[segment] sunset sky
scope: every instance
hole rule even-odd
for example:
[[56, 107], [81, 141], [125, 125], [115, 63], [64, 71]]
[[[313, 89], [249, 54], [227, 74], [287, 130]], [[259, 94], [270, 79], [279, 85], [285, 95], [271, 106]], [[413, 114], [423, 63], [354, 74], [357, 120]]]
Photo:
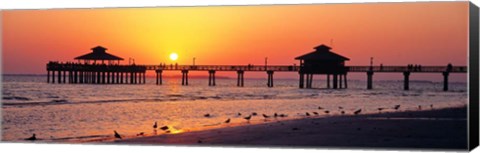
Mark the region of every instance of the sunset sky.
[[420, 64], [425, 65], [463, 65], [467, 65], [468, 23], [468, 2], [442, 2], [428, 3], [413, 3], [332, 4], [308, 5], [223, 6], [207, 7], [183, 7], [84, 9], [24, 10], [1, 11], [3, 71], [4, 74], [46, 74], [45, 65], [48, 61], [73, 61], [73, 58], [90, 52], [90, 48], [100, 45], [108, 48], [108, 52], [126, 59], [123, 63], [128, 63], [128, 58], [134, 58], [137, 64], [146, 64], [173, 63], [168, 58], [170, 53], [175, 52], [179, 55], [178, 64], [191, 64], [194, 56], [198, 65], [213, 64], [250, 64], [263, 65], [265, 57], [268, 57], [268, 64], [281, 65], [297, 63], [294, 57], [310, 52], [314, 46], [321, 44], [330, 45], [333, 38], [333, 51], [350, 58], [346, 65], [368, 65], [370, 57], [374, 57], [375, 64], [394, 65]]

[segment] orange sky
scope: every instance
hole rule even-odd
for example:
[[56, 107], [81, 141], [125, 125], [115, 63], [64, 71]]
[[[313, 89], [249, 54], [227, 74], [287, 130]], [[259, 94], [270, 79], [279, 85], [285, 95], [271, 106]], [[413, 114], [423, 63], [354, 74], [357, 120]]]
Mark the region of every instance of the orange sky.
[[176, 51], [179, 55], [178, 64], [192, 64], [192, 58], [196, 56], [196, 64], [264, 64], [264, 58], [268, 57], [269, 64], [288, 64], [299, 63], [292, 58], [313, 51], [312, 47], [324, 43], [328, 45], [333, 38], [333, 51], [350, 58], [346, 65], [368, 65], [370, 57], [374, 56], [375, 64], [394, 65], [420, 64], [425, 65], [445, 65], [450, 62], [454, 65], [467, 65], [468, 21], [468, 2], [436, 2], [424, 3], [413, 3], [332, 4], [310, 5], [237, 6], [194, 7], [129, 8], [111, 9], [67, 9], [45, 10], [18, 10], [2, 11], [2, 35], [3, 73], [14, 74], [45, 74], [45, 65], [49, 60], [72, 61], [74, 57], [90, 52], [90, 48], [101, 45], [109, 49], [108, 52], [126, 59], [123, 63], [128, 63], [128, 57], [135, 58], [136, 64], [157, 64], [161, 62], [172, 63], [167, 59], [170, 53]]

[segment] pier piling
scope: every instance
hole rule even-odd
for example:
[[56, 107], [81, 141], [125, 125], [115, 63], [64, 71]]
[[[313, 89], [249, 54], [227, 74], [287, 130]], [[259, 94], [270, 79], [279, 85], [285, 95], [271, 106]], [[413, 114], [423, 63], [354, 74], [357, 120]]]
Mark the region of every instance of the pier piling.
[[370, 70], [368, 71], [367, 72], [367, 89], [373, 89], [373, 76], [374, 72]]
[[404, 90], [409, 90], [409, 78], [410, 72], [408, 71], [404, 72], [403, 71], [404, 79]]
[[448, 72], [444, 72], [442, 73], [444, 78], [443, 85], [443, 91], [448, 91], [448, 82], [449, 72], [447, 71]]

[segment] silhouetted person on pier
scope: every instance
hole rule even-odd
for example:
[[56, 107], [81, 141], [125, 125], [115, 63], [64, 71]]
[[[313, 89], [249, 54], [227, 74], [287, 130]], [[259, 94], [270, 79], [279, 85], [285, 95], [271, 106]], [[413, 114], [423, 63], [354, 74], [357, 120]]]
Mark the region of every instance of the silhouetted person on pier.
[[178, 69], [178, 63], [175, 63], [175, 69]]
[[380, 64], [380, 71], [383, 71], [383, 64]]
[[447, 66], [447, 72], [451, 72], [453, 68], [452, 64], [450, 62]]
[[418, 71], [421, 71], [421, 65], [418, 65]]

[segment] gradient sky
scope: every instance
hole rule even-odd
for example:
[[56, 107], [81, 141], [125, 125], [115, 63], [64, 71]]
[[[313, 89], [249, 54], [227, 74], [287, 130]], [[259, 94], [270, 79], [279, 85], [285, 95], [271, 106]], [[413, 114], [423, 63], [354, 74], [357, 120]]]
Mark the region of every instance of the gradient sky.
[[368, 65], [370, 57], [374, 57], [375, 64], [394, 65], [420, 64], [425, 65], [446, 65], [450, 62], [454, 65], [467, 65], [468, 23], [468, 2], [419, 2], [413, 3], [330, 4], [310, 5], [232, 6], [198, 7], [123, 8], [115, 9], [66, 9], [44, 10], [18, 10], [2, 11], [2, 39], [3, 73], [14, 74], [45, 74], [45, 63], [51, 60], [62, 61], [73, 61], [74, 57], [90, 52], [90, 48], [100, 45], [109, 48], [108, 52], [126, 59], [123, 63], [128, 63], [128, 57], [134, 58], [137, 64], [145, 64], [172, 63], [168, 58], [169, 53], [175, 52], [179, 54], [178, 64], [192, 64], [192, 58], [196, 56], [196, 64], [249, 64], [263, 65], [265, 57], [268, 57], [268, 63], [277, 65], [298, 63], [294, 57], [310, 52], [313, 47], [323, 43], [330, 45], [333, 38], [333, 51], [350, 58], [346, 65]]

